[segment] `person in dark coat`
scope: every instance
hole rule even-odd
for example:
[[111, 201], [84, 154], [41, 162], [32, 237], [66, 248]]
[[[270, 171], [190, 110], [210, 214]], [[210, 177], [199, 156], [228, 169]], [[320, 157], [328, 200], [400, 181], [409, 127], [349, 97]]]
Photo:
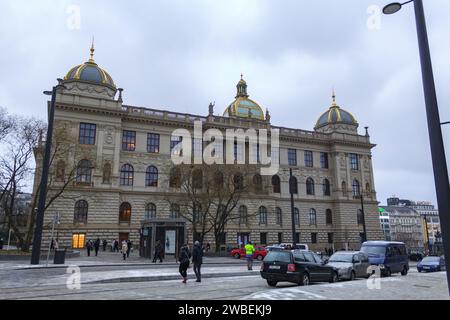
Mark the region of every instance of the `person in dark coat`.
[[187, 280], [187, 268], [188, 270], [191, 255], [189, 251], [188, 247], [185, 243], [181, 248], [180, 250], [180, 254], [179, 261], [180, 262], [179, 271], [183, 279], [182, 283], [186, 284]]
[[130, 252], [132, 248], [132, 242], [129, 240], [127, 240], [127, 247], [128, 245], [127, 252], [127, 259], [129, 256]]
[[98, 256], [98, 252], [100, 247], [100, 240], [98, 237], [97, 240], [94, 242], [95, 256]]
[[89, 239], [86, 243], [87, 255], [90, 256], [90, 253], [92, 249], [92, 241], [90, 240]]
[[196, 282], [201, 282], [201, 266], [203, 262], [203, 250], [199, 242], [197, 241], [196, 241], [193, 248], [192, 257], [193, 268], [197, 279]]
[[106, 251], [107, 244], [107, 240], [105, 238], [102, 243], [103, 249], [103, 251]]
[[3, 243], [3, 238], [0, 238], [0, 250], [4, 249], [3, 248], [4, 242]]
[[162, 258], [162, 254], [163, 248], [160, 241], [158, 240], [155, 247], [155, 251], [153, 261], [153, 263], [157, 263], [155, 262], [159, 259], [161, 264], [163, 262]]

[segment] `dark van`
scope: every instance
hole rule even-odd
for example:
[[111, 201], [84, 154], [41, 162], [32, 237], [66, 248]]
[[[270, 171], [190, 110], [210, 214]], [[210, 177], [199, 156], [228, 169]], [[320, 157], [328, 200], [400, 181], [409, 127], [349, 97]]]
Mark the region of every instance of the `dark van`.
[[370, 264], [379, 266], [381, 270], [381, 275], [389, 276], [393, 273], [400, 273], [404, 276], [407, 275], [409, 268], [409, 258], [407, 252], [406, 245], [401, 242], [377, 241], [367, 241], [362, 244], [360, 251], [365, 253], [368, 255]]

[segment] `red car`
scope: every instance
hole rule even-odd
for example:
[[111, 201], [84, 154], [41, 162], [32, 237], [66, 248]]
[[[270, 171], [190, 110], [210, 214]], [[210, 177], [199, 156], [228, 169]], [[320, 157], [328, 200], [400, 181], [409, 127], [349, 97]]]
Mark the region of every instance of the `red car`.
[[[254, 259], [263, 260], [267, 253], [267, 252], [264, 246], [255, 246], [254, 257]], [[237, 259], [244, 258], [245, 258], [246, 254], [245, 253], [245, 248], [239, 248], [241, 249], [236, 248], [231, 251], [231, 256], [232, 256]]]

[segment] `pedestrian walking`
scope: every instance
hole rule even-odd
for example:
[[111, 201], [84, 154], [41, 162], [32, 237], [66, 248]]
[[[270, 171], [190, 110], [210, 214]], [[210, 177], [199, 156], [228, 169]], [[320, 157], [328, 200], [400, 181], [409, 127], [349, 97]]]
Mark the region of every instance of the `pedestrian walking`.
[[0, 238], [0, 250], [4, 249], [3, 248], [4, 243], [3, 238]]
[[111, 242], [111, 252], [115, 252], [115, 239], [112, 239]]
[[98, 252], [100, 247], [100, 240], [98, 237], [94, 244], [95, 256], [98, 256]]
[[122, 243], [122, 249], [121, 251], [123, 256], [123, 260], [126, 260], [128, 247], [127, 244], [126, 240], [125, 242], [124, 240]]
[[132, 242], [129, 240], [127, 240], [127, 258], [129, 258], [129, 255], [132, 248]]
[[162, 257], [163, 248], [161, 243], [160, 240], [158, 240], [155, 246], [155, 251], [153, 261], [153, 263], [157, 263], [155, 262], [159, 259], [161, 264], [163, 262]]
[[103, 249], [103, 251], [106, 251], [107, 243], [106, 239], [104, 239], [102, 243]]
[[187, 244], [185, 244], [181, 247], [180, 251], [181, 253], [180, 254], [179, 263], [180, 261], [179, 271], [183, 279], [182, 283], [186, 284], [187, 280], [187, 270], [189, 266], [189, 263], [191, 255], [188, 248]]
[[201, 266], [203, 262], [203, 250], [201, 246], [200, 245], [199, 241], [195, 241], [195, 242], [192, 253], [192, 258], [193, 268], [197, 279], [196, 282], [201, 282]]
[[53, 251], [54, 249], [54, 243], [55, 245], [54, 240], [52, 237], [51, 241], [50, 250]]
[[209, 242], [207, 242], [206, 247], [206, 252], [210, 252], [209, 251], [211, 247]]
[[86, 243], [87, 255], [89, 258], [90, 254], [90, 253], [92, 249], [92, 241], [90, 240], [89, 239]]
[[245, 244], [245, 249], [247, 262], [247, 266], [249, 271], [252, 270], [253, 260], [254, 250], [255, 252], [254, 246], [253, 246], [251, 241], [250, 240], [246, 246]]

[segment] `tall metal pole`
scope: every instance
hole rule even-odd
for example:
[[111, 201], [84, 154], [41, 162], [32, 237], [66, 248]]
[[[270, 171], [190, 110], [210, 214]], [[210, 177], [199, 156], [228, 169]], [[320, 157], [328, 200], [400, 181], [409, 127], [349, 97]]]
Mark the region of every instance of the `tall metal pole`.
[[428, 250], [429, 254], [432, 252], [431, 247], [429, 239], [429, 232], [428, 228], [427, 215], [424, 215], [424, 222], [426, 242], [425, 249]]
[[[414, 0], [416, 22], [421, 64], [427, 118], [430, 144], [437, 200], [442, 230], [442, 234], [446, 266], [446, 270], [450, 270], [450, 187], [445, 152], [442, 135], [441, 126], [433, 74], [430, 52], [427, 33], [426, 24], [422, 0]], [[448, 288], [450, 289], [450, 272], [446, 271]]]
[[56, 98], [57, 86], [54, 86], [52, 92], [52, 97], [50, 110], [48, 120], [48, 124], [44, 157], [43, 159], [41, 180], [40, 184], [39, 193], [39, 198], [36, 219], [36, 224], [34, 232], [33, 240], [33, 244], [31, 258], [31, 264], [35, 265], [39, 264], [40, 258], [41, 245], [42, 237], [42, 231], [43, 227], [46, 198], [49, 169], [50, 156], [51, 150], [53, 131], [54, 114]]
[[[296, 243], [296, 238], [295, 219], [295, 214], [294, 212], [295, 208], [294, 204], [293, 187], [293, 179], [292, 168], [290, 168], [290, 173], [289, 186], [291, 202], [291, 212], [292, 230], [292, 234], [293, 244], [295, 247]], [[300, 216], [299, 219], [300, 221]], [[300, 239], [299, 240], [301, 243]]]

